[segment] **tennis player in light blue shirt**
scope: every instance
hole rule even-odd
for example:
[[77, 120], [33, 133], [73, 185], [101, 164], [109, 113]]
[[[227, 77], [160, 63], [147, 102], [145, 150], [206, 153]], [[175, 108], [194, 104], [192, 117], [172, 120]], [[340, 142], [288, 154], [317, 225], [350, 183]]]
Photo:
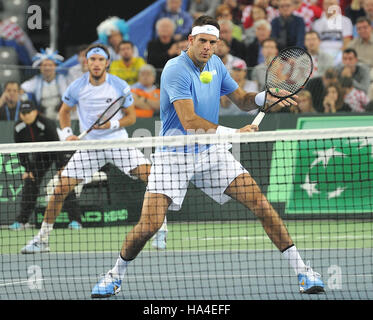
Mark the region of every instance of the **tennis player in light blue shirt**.
[[[224, 145], [212, 145], [207, 148], [198, 149], [194, 154], [191, 150], [164, 148], [154, 153], [140, 220], [128, 234], [123, 244], [119, 257], [114, 266], [92, 289], [92, 298], [102, 298], [117, 294], [120, 290], [128, 265], [135, 259], [147, 242], [159, 229], [163, 223], [167, 210], [180, 210], [190, 182], [218, 203], [222, 204], [231, 199], [235, 199], [257, 216], [268, 236], [297, 274], [300, 292], [313, 293], [324, 291], [324, 285], [319, 274], [313, 271], [309, 265], [305, 265], [281, 218], [268, 201], [250, 174], [233, 156]], [[214, 55], [219, 37], [219, 25], [215, 19], [208, 16], [202, 16], [195, 20], [191, 33], [188, 38], [189, 44], [187, 52], [167, 62], [161, 77], [161, 94], [160, 109], [162, 122], [161, 135], [185, 135], [191, 132], [226, 133], [257, 131], [258, 127], [254, 125], [247, 125], [239, 130], [218, 125], [219, 103], [220, 95], [227, 95], [241, 110], [248, 111], [264, 104], [264, 93], [247, 93], [234, 82], [218, 57]], [[200, 76], [203, 71], [210, 71], [213, 77], [209, 83], [201, 83]], [[280, 106], [297, 103], [291, 99], [286, 99]], [[266, 99], [270, 103], [278, 100], [269, 94]]]
[[[193, 62], [186, 52], [182, 52], [180, 56], [170, 60], [166, 64], [162, 73], [161, 80], [162, 84], [160, 98], [160, 116], [162, 124], [160, 134], [161, 136], [190, 134], [192, 130], [186, 131], [179, 118], [173, 104], [177, 100], [192, 100], [194, 105], [195, 114], [215, 124], [218, 124], [220, 103], [220, 96], [230, 94], [238, 88], [238, 84], [234, 81], [219, 57], [212, 55], [203, 69], [204, 72], [209, 72], [212, 77], [211, 81], [207, 83], [203, 83], [200, 78], [201, 71]], [[202, 145], [196, 145], [194, 148], [190, 146], [185, 146], [183, 152], [201, 152], [210, 146]], [[157, 151], [181, 151], [182, 148], [163, 147], [162, 149], [157, 149]]]
[[229, 94], [238, 89], [238, 85], [232, 78], [219, 57], [214, 54], [208, 61], [202, 71], [207, 71], [211, 73], [213, 79], [208, 83], [201, 82], [200, 77], [201, 72], [191, 59], [186, 52], [182, 52], [181, 55], [168, 61], [162, 73], [161, 80], [162, 85], [160, 99], [160, 115], [162, 123], [161, 131], [160, 135], [173, 135], [176, 133], [186, 134], [186, 130], [181, 123], [173, 104], [176, 100], [190, 99], [193, 101], [195, 113], [199, 116], [215, 124], [218, 124], [220, 104], [220, 97]]

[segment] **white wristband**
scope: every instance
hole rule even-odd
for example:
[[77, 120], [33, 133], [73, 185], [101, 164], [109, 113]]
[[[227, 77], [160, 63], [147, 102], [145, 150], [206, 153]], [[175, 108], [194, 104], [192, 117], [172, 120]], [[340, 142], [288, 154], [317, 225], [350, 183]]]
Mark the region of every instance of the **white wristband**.
[[237, 129], [223, 126], [219, 125], [216, 130], [216, 134], [227, 134], [234, 133], [238, 130]]
[[257, 106], [263, 106], [265, 102], [265, 95], [266, 93], [267, 92], [263, 91], [261, 92], [257, 94], [256, 94], [255, 98], [255, 102]]
[[120, 128], [120, 125], [119, 120], [111, 120], [110, 123], [110, 129], [116, 129]]
[[61, 140], [65, 141], [68, 137], [73, 135], [73, 131], [72, 131], [71, 127], [66, 127], [61, 130]]

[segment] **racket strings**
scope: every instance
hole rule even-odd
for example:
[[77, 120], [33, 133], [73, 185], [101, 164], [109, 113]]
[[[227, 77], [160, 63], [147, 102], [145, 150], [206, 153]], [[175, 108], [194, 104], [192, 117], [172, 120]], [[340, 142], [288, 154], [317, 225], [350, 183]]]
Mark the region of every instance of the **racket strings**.
[[291, 48], [292, 49], [282, 51], [278, 56], [274, 58], [269, 67], [267, 75], [267, 87], [271, 94], [280, 98], [296, 92], [304, 86], [312, 71], [312, 59], [303, 49]]
[[124, 101], [124, 99], [122, 98], [113, 103], [113, 104], [109, 106], [101, 116], [98, 124], [100, 125], [104, 124], [108, 121], [113, 118], [115, 114], [119, 111]]

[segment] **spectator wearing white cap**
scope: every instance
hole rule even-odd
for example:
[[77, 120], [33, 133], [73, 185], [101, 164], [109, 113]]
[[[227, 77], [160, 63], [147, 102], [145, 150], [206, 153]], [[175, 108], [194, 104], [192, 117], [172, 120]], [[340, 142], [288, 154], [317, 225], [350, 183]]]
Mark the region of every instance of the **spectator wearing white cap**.
[[[122, 59], [119, 52], [119, 47], [120, 43], [124, 40], [130, 40], [129, 35], [129, 27], [125, 20], [115, 16], [114, 17], [110, 17], [100, 23], [97, 28], [97, 31], [99, 42], [107, 46], [110, 54], [111, 61]], [[138, 48], [134, 45], [134, 56], [137, 57], [138, 55]]]
[[28, 94], [31, 99], [35, 100], [36, 104], [40, 107], [41, 111], [46, 117], [54, 120], [58, 120], [58, 112], [62, 102], [61, 98], [68, 85], [67, 79], [64, 75], [56, 73], [56, 68], [64, 59], [64, 58], [48, 47], [45, 51], [42, 49], [40, 53], [36, 54], [33, 59], [34, 60], [33, 67], [40, 67], [40, 74], [22, 83], [21, 88], [24, 92]]

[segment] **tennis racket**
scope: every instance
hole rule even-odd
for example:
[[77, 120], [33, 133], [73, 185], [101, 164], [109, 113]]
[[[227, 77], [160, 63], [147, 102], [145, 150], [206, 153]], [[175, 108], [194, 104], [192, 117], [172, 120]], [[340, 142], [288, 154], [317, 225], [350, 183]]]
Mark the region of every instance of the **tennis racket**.
[[[272, 60], [266, 72], [265, 87], [265, 97], [263, 106], [259, 108], [259, 112], [252, 124], [259, 125], [267, 112], [274, 106], [280, 102], [295, 95], [297, 93], [306, 85], [313, 71], [313, 62], [309, 53], [301, 47], [289, 47], [280, 51], [278, 55]], [[279, 99], [267, 107], [266, 108], [267, 97], [267, 93]]]
[[89, 132], [93, 130], [96, 125], [100, 126], [103, 125], [112, 119], [119, 111], [122, 108], [123, 104], [128, 96], [130, 95], [131, 91], [130, 92], [130, 87], [127, 87], [127, 88], [123, 90], [123, 95], [118, 98], [107, 107], [106, 109], [100, 116], [92, 125], [90, 128], [81, 133], [77, 138], [81, 139], [86, 136]]

